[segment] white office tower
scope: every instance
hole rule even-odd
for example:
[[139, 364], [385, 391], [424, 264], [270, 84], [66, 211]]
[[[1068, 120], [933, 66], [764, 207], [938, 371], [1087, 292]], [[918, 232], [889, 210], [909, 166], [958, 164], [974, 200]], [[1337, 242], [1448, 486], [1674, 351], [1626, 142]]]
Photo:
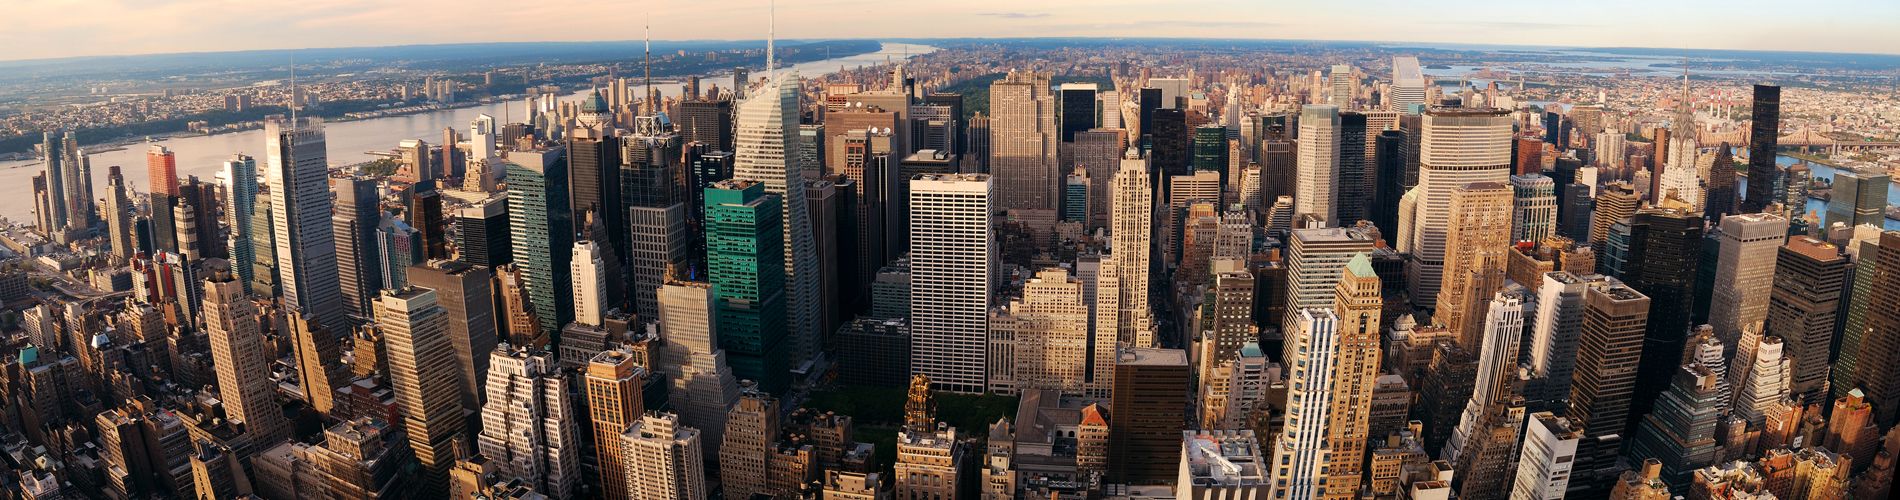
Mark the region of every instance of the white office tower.
[[1122, 109], [1120, 94], [1115, 88], [1108, 91], [1098, 93], [1098, 107], [1100, 111], [1100, 129], [1123, 129]]
[[1514, 500], [1561, 500], [1565, 497], [1579, 441], [1582, 435], [1580, 427], [1563, 417], [1558, 417], [1549, 412], [1538, 412], [1529, 416], [1527, 428], [1518, 463], [1516, 477], [1509, 499]]
[[1510, 177], [1511, 149], [1513, 119], [1508, 111], [1455, 108], [1430, 110], [1423, 116], [1418, 181], [1419, 196], [1413, 211], [1409, 243], [1401, 246], [1412, 251], [1412, 258], [1407, 261], [1411, 297], [1420, 300], [1437, 296], [1441, 283], [1446, 251], [1445, 247], [1455, 190], [1475, 182], [1507, 183]]
[[1459, 454], [1475, 439], [1481, 439], [1477, 434], [1486, 430], [1488, 412], [1493, 411], [1493, 405], [1507, 404], [1513, 393], [1517, 375], [1517, 354], [1524, 323], [1524, 301], [1526, 292], [1519, 286], [1513, 285], [1497, 293], [1489, 305], [1485, 321], [1483, 339], [1479, 345], [1470, 347], [1479, 351], [1479, 365], [1473, 394], [1464, 411], [1458, 424], [1441, 454], [1442, 458], [1455, 464], [1459, 463]]
[[[1597, 134], [1594, 144], [1595, 150], [1596, 166], [1619, 170], [1623, 167], [1626, 161], [1627, 139], [1626, 134], [1616, 131], [1606, 131]], [[1596, 187], [1592, 183], [1592, 188]]]
[[579, 240], [574, 243], [571, 267], [573, 292], [574, 322], [591, 326], [602, 326], [604, 322], [605, 310], [608, 306], [605, 294], [607, 287], [605, 266], [599, 246], [588, 240]]
[[939, 390], [978, 394], [986, 389], [987, 322], [995, 276], [994, 265], [997, 248], [992, 237], [993, 189], [990, 176], [983, 174], [925, 174], [910, 180], [911, 243], [911, 373], [927, 375]]
[[1398, 56], [1393, 58], [1392, 81], [1386, 99], [1388, 111], [1404, 112], [1413, 105], [1425, 105], [1427, 82], [1422, 72], [1422, 68], [1417, 58], [1410, 56]]
[[1708, 316], [1709, 325], [1714, 327], [1716, 337], [1728, 346], [1729, 357], [1737, 348], [1748, 347], [1740, 344], [1742, 329], [1752, 326], [1758, 327], [1765, 321], [1773, 285], [1778, 253], [1787, 236], [1789, 221], [1777, 214], [1753, 213], [1726, 216], [1722, 218], [1717, 235], [1719, 248], [1713, 289]]
[[1352, 109], [1356, 90], [1356, 82], [1352, 76], [1353, 70], [1349, 65], [1333, 65], [1330, 70], [1329, 77], [1331, 89], [1330, 104], [1341, 110]]
[[1541, 242], [1554, 233], [1557, 203], [1554, 180], [1541, 174], [1511, 175], [1510, 182], [1514, 192], [1514, 202], [1512, 222], [1512, 241], [1517, 242], [1529, 241]]
[[477, 440], [477, 449], [489, 459], [500, 474], [531, 483], [535, 491], [553, 498], [568, 498], [575, 494], [581, 482], [579, 440], [575, 423], [577, 415], [572, 414], [577, 408], [569, 396], [567, 378], [560, 373], [554, 359], [547, 355], [531, 355], [527, 349], [510, 347], [505, 344], [491, 353], [486, 383], [486, 402], [482, 409], [482, 428]]
[[1756, 340], [1751, 363], [1745, 366], [1739, 365], [1743, 360], [1741, 356], [1736, 357], [1737, 365], [1730, 368], [1735, 371], [1747, 370], [1740, 378], [1742, 382], [1735, 387], [1735, 397], [1732, 407], [1733, 414], [1747, 420], [1749, 428], [1758, 430], [1763, 424], [1767, 413], [1775, 406], [1789, 397], [1790, 360], [1784, 355], [1784, 344], [1782, 338], [1770, 336], [1749, 335], [1750, 340]]
[[634, 500], [695, 500], [709, 497], [705, 482], [702, 444], [705, 440], [698, 429], [684, 425], [675, 414], [655, 412], [643, 417], [622, 435], [623, 455], [627, 464], [625, 478], [602, 478], [603, 481], [612, 480], [625, 481], [628, 498]]
[[291, 436], [291, 424], [275, 401], [275, 385], [271, 380], [271, 362], [277, 358], [274, 344], [266, 340], [260, 328], [260, 311], [248, 295], [249, 284], [239, 280], [227, 269], [215, 269], [203, 284], [203, 316], [220, 398], [230, 420], [244, 423], [245, 441], [253, 449], [266, 449]]
[[313, 120], [305, 126], [282, 120], [269, 120], [265, 124], [267, 157], [266, 168], [279, 281], [284, 307], [316, 319], [327, 328], [343, 328], [345, 319], [332, 221], [333, 202], [330, 189], [325, 136], [321, 122]]
[[[495, 117], [487, 114], [480, 114], [470, 124], [468, 161], [485, 160], [497, 156], [497, 146], [496, 142], [498, 126]], [[454, 144], [445, 144], [444, 148], [452, 148]]]
[[1334, 214], [1338, 186], [1339, 168], [1339, 108], [1332, 105], [1305, 105], [1302, 109], [1299, 121], [1294, 199], [1295, 205], [1295, 220], [1308, 214], [1327, 221], [1336, 221]]
[[[800, 86], [802, 82], [795, 70], [777, 74], [756, 88], [747, 91], [748, 98], [737, 105], [734, 129], [734, 179], [762, 182], [767, 193], [778, 196], [781, 202], [786, 266], [787, 316], [792, 359], [790, 365], [798, 372], [818, 354], [819, 327], [818, 274], [819, 267], [803, 182], [804, 171], [810, 169], [788, 153], [788, 147], [798, 144]], [[788, 182], [795, 183], [800, 189], [787, 189]]]
[[1115, 302], [1116, 332], [1114, 341], [1141, 347], [1154, 347], [1152, 311], [1149, 306], [1149, 274], [1152, 257], [1153, 189], [1147, 159], [1127, 157], [1133, 155], [1133, 149], [1123, 158], [1119, 169], [1113, 178], [1110, 230], [1111, 248], [1117, 281]]
[[1529, 351], [1528, 381], [1525, 390], [1525, 397], [1535, 408], [1562, 408], [1570, 394], [1583, 318], [1585, 293], [1591, 287], [1608, 283], [1601, 275], [1578, 275], [1567, 270], [1543, 273], [1542, 282], [1538, 287]]
[[[1323, 228], [1297, 229], [1291, 232], [1286, 258], [1287, 266], [1287, 298], [1284, 303], [1288, 313], [1282, 324], [1284, 334], [1298, 332], [1301, 311], [1307, 309], [1331, 309], [1335, 306], [1336, 288], [1349, 262], [1359, 253], [1371, 254], [1374, 249], [1375, 238], [1360, 228]], [[1294, 344], [1289, 338], [1282, 348], [1286, 351], [1281, 359], [1292, 359]]]
[[662, 337], [665, 341], [663, 362], [655, 363], [658, 372], [663, 373], [672, 386], [668, 393], [670, 405], [684, 424], [704, 430], [707, 458], [716, 457], [729, 409], [740, 397], [738, 384], [727, 364], [725, 351], [718, 348], [713, 292], [709, 284], [697, 282], [680, 282], [665, 284], [658, 292]]
[[1050, 74], [1034, 72], [1020, 72], [1012, 70], [1002, 79], [992, 83], [989, 90], [990, 106], [990, 170], [997, 178], [999, 185], [997, 205], [1000, 210], [1018, 209], [1057, 210], [1059, 206], [1059, 165], [1057, 150], [1060, 136], [1055, 117], [1055, 97], [1051, 94]]
[[1322, 497], [1325, 493], [1322, 479], [1328, 477], [1324, 467], [1331, 462], [1330, 447], [1327, 441], [1333, 392], [1332, 386], [1339, 335], [1337, 331], [1338, 318], [1330, 308], [1301, 308], [1295, 315], [1298, 328], [1297, 335], [1287, 339], [1288, 351], [1298, 356], [1287, 358], [1290, 370], [1283, 435], [1277, 441], [1272, 462], [1273, 471], [1272, 498], [1289, 499], [1306, 499]]

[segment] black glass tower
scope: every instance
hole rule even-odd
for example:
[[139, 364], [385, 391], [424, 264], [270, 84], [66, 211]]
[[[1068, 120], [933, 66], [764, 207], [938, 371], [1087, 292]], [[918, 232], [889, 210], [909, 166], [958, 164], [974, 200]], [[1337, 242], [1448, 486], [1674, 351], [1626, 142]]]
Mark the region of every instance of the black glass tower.
[[[1621, 277], [1631, 287], [1651, 298], [1650, 311], [1637, 378], [1643, 381], [1668, 381], [1681, 362], [1687, 335], [1692, 324], [1694, 291], [1702, 258], [1702, 217], [1698, 214], [1672, 209], [1648, 208], [1636, 212], [1629, 220], [1630, 231], [1628, 257]], [[1666, 383], [1645, 383], [1636, 386], [1629, 415], [1647, 415]], [[1630, 425], [1625, 434], [1635, 429]]]
[[1749, 152], [1749, 171], [1746, 195], [1742, 202], [1741, 213], [1755, 213], [1763, 211], [1767, 206], [1783, 197], [1776, 191], [1778, 171], [1775, 155], [1778, 145], [1779, 98], [1780, 90], [1778, 86], [1757, 84], [1753, 89], [1753, 104], [1751, 118]]

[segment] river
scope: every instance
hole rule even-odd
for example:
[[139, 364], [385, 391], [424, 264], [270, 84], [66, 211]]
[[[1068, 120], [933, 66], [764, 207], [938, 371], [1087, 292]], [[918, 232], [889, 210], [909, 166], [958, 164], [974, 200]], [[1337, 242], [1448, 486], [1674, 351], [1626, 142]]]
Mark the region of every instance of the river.
[[[470, 121], [481, 114], [518, 119], [525, 115], [525, 106], [521, 98], [510, 101], [405, 115], [326, 123], [325, 128], [329, 161], [333, 165], [344, 165], [376, 159], [368, 152], [392, 150], [402, 139], [419, 138], [431, 143], [439, 143], [444, 128], [452, 128], [465, 135]], [[196, 176], [208, 182], [232, 153], [245, 153], [262, 159], [265, 141], [261, 128], [215, 135], [179, 136], [158, 142], [175, 152], [179, 177]], [[38, 160], [0, 162], [0, 217], [29, 224], [33, 216], [32, 176], [44, 170], [43, 162]], [[94, 178], [94, 192], [102, 197], [107, 184], [108, 166], [120, 165], [127, 183], [139, 192], [146, 192], [149, 185], [145, 156], [149, 146], [144, 143], [133, 143], [120, 150], [90, 155]], [[792, 65], [800, 74], [808, 77], [833, 73], [839, 69], [875, 65], [936, 51], [933, 46], [883, 42], [879, 51]], [[681, 78], [669, 78], [654, 85], [664, 96], [677, 96], [681, 90]], [[730, 73], [701, 76], [722, 87], [730, 87]], [[583, 90], [562, 96], [561, 101], [582, 100], [590, 90]]]
[[[1812, 177], [1816, 179], [1827, 179], [1831, 182], [1836, 172], [1834, 168], [1824, 164], [1809, 162], [1808, 166]], [[1817, 214], [1825, 221], [1828, 202], [1810, 198], [1806, 202], [1805, 211]], [[1900, 205], [1900, 186], [1890, 182], [1888, 187], [1887, 206], [1893, 206]], [[1784, 166], [1792, 165], [1799, 162], [1799, 159], [1787, 156], [1777, 156], [1777, 164]], [[1890, 230], [1900, 230], [1900, 221], [1885, 218], [1883, 213], [1884, 228]], [[1737, 192], [1746, 193], [1747, 177], [1738, 177]]]

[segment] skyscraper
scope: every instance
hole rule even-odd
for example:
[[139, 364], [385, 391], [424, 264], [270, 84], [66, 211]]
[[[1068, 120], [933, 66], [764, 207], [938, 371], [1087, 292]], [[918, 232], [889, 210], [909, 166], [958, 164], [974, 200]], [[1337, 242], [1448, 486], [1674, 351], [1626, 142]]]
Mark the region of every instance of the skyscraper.
[[1412, 249], [1413, 256], [1408, 265], [1410, 297], [1434, 297], [1439, 293], [1449, 250], [1448, 243], [1454, 190], [1475, 182], [1509, 183], [1512, 116], [1504, 110], [1486, 110], [1442, 108], [1428, 111], [1423, 117], [1418, 186], [1422, 191], [1411, 219], [1410, 243], [1400, 247]]
[[762, 183], [767, 194], [778, 196], [783, 214], [781, 219], [784, 235], [787, 324], [789, 366], [799, 368], [817, 352], [819, 336], [819, 265], [802, 179], [804, 171], [811, 168], [797, 160], [791, 149], [798, 141], [800, 80], [795, 71], [776, 75], [761, 87], [747, 92], [750, 97], [738, 105], [735, 137], [734, 178]]
[[1595, 211], [1590, 220], [1589, 243], [1594, 247], [1602, 248], [1608, 239], [1611, 226], [1633, 215], [1640, 204], [1641, 197], [1630, 183], [1618, 181], [1607, 184], [1597, 191], [1595, 198]]
[[[499, 341], [492, 287], [493, 275], [488, 268], [460, 261], [437, 260], [411, 267], [408, 271], [409, 283], [435, 291], [447, 317], [447, 333], [455, 353], [457, 367], [462, 374], [461, 396], [466, 408], [479, 408], [479, 395], [487, 384], [486, 379], [490, 371], [489, 360]], [[516, 346], [523, 349], [531, 346]]]
[[1328, 492], [1329, 470], [1332, 441], [1327, 440], [1334, 422], [1333, 382], [1339, 341], [1338, 318], [1331, 309], [1298, 309], [1295, 314], [1298, 331], [1288, 342], [1289, 350], [1297, 355], [1287, 358], [1292, 369], [1289, 376], [1286, 423], [1282, 436], [1276, 440], [1272, 493], [1273, 498], [1317, 498], [1351, 492]]
[[1054, 390], [1071, 397], [1106, 398], [1111, 387], [1108, 383], [1112, 362], [1112, 344], [1091, 340], [1089, 308], [1084, 299], [1084, 283], [1061, 268], [1044, 268], [1024, 284], [1022, 296], [991, 313], [989, 320], [989, 392], [1015, 394], [1036, 390]]
[[1843, 360], [1851, 349], [1855, 354], [1853, 367], [1837, 380], [1859, 388], [1866, 394], [1866, 400], [1873, 405], [1879, 426], [1890, 426], [1900, 419], [1900, 314], [1893, 313], [1900, 310], [1900, 232], [1886, 231], [1881, 234], [1874, 256], [1862, 255], [1862, 263], [1873, 258], [1875, 267], [1869, 290], [1864, 331], [1849, 332], [1841, 347]]
[[369, 177], [353, 177], [338, 180], [335, 188], [337, 208], [331, 219], [339, 273], [337, 277], [345, 311], [350, 317], [367, 319], [373, 316], [374, 303], [384, 286], [382, 265], [385, 261], [382, 255], [377, 230], [384, 217], [377, 194], [377, 180]]
[[1584, 298], [1589, 288], [1608, 284], [1602, 276], [1593, 274], [1581, 275], [1567, 271], [1556, 271], [1543, 274], [1537, 288], [1536, 307], [1530, 342], [1526, 349], [1529, 354], [1529, 378], [1523, 393], [1533, 410], [1564, 411], [1566, 402], [1570, 396], [1573, 375], [1577, 367], [1576, 363], [1582, 324], [1584, 319]]
[[1347, 224], [1340, 221], [1335, 211], [1338, 205], [1335, 200], [1339, 193], [1338, 180], [1341, 176], [1339, 159], [1341, 122], [1338, 107], [1330, 105], [1308, 105], [1303, 107], [1299, 120], [1299, 137], [1297, 148], [1297, 176], [1293, 194], [1295, 202], [1295, 218], [1304, 215], [1311, 215], [1341, 226]]
[[1151, 309], [1149, 305], [1149, 275], [1152, 259], [1153, 214], [1154, 210], [1153, 190], [1148, 161], [1141, 158], [1124, 157], [1112, 180], [1112, 199], [1110, 216], [1111, 260], [1103, 262], [1104, 267], [1114, 267], [1114, 296], [1098, 295], [1098, 300], [1112, 300], [1116, 334], [1113, 341], [1143, 346], [1153, 346]]
[[[1059, 89], [1061, 100], [1061, 142], [1074, 142], [1074, 134], [1099, 127], [1099, 116], [1105, 111], [1097, 108], [1100, 104], [1097, 97], [1099, 85], [1091, 83], [1062, 83]], [[1108, 113], [1119, 114], [1119, 110], [1107, 110]]]
[[1530, 415], [1515, 480], [1512, 487], [1510, 498], [1520, 500], [1563, 500], [1570, 479], [1581, 431], [1571, 421], [1563, 417], [1558, 417], [1549, 412], [1538, 412]]
[[[1057, 210], [1059, 169], [1057, 158], [1057, 140], [1061, 131], [1057, 131], [1054, 98], [1050, 94], [1050, 76], [1044, 73], [1012, 71], [990, 85], [990, 172], [997, 176], [998, 191], [997, 206], [999, 210], [1017, 209]], [[946, 382], [932, 377], [938, 383]]]
[[1637, 368], [1643, 358], [1645, 347], [1644, 333], [1650, 319], [1651, 299], [1634, 289], [1614, 283], [1599, 287], [1591, 287], [1585, 292], [1583, 316], [1576, 364], [1567, 417], [1581, 423], [1583, 437], [1578, 446], [1578, 458], [1570, 486], [1572, 494], [1601, 491], [1602, 486], [1617, 473], [1615, 459], [1631, 415], [1631, 397], [1637, 386]]
[[1372, 160], [1374, 164], [1373, 187], [1371, 191], [1371, 212], [1370, 220], [1383, 231], [1399, 232], [1398, 221], [1398, 212], [1399, 200], [1406, 188], [1401, 184], [1405, 174], [1406, 159], [1404, 155], [1405, 132], [1400, 130], [1385, 130], [1376, 132], [1372, 139], [1375, 153]]
[[498, 473], [527, 482], [537, 492], [555, 499], [575, 496], [581, 485], [580, 447], [567, 376], [560, 372], [552, 355], [531, 353], [525, 348], [506, 347], [492, 352], [486, 379], [486, 401], [481, 410], [483, 426], [476, 440], [476, 450], [493, 462]]
[[270, 200], [279, 285], [284, 306], [289, 310], [302, 312], [325, 325], [343, 325], [346, 312], [338, 278], [336, 241], [331, 220], [333, 204], [329, 187], [327, 153], [324, 131], [320, 122], [301, 124], [290, 121], [273, 120], [266, 122], [266, 175], [270, 188]]
[[728, 414], [724, 442], [720, 448], [718, 460], [722, 485], [728, 495], [750, 497], [756, 495], [771, 495], [769, 484], [782, 414], [777, 399], [768, 394], [747, 390]]
[[[1650, 308], [1638, 376], [1641, 380], [1659, 380], [1679, 366], [1690, 327], [1694, 286], [1699, 260], [1703, 222], [1699, 214], [1664, 208], [1644, 208], [1631, 217], [1629, 250], [1622, 277], [1624, 282], [1650, 299]], [[1636, 385], [1630, 404], [1631, 415], [1647, 415], [1656, 397], [1664, 388], [1656, 384]]]
[[1854, 171], [1842, 168], [1835, 174], [1823, 226], [1831, 227], [1838, 222], [1850, 227], [1865, 224], [1882, 225], [1887, 201], [1887, 190], [1892, 178], [1884, 173]]
[[292, 311], [286, 315], [285, 322], [294, 343], [295, 371], [305, 399], [315, 411], [326, 416], [330, 415], [335, 406], [334, 400], [335, 390], [349, 383], [348, 373], [340, 363], [341, 351], [337, 336], [314, 321]]
[[789, 378], [785, 323], [787, 319], [783, 237], [780, 198], [766, 195], [763, 183], [739, 180], [717, 182], [706, 189], [705, 226], [710, 277], [716, 295], [720, 343], [736, 376], [758, 382], [768, 391], [781, 391]]
[[1742, 329], [1757, 325], [1766, 319], [1769, 299], [1774, 283], [1776, 255], [1787, 235], [1787, 220], [1778, 215], [1752, 213], [1723, 217], [1717, 235], [1720, 247], [1716, 267], [1713, 293], [1708, 321], [1715, 329], [1716, 336], [1733, 352], [1740, 340]]
[[1421, 106], [1425, 105], [1427, 82], [1422, 72], [1421, 66], [1417, 58], [1412, 56], [1395, 56], [1392, 65], [1392, 80], [1386, 100], [1387, 110], [1406, 113], [1410, 113], [1413, 106]]
[[[224, 184], [224, 223], [229, 230], [228, 237], [233, 270], [245, 284], [252, 282], [255, 276], [256, 248], [250, 220], [255, 217], [258, 189], [256, 160], [248, 155], [234, 154], [232, 158], [224, 162], [221, 171]], [[129, 250], [121, 256], [129, 256], [131, 230], [123, 186], [123, 180], [121, 176], [108, 195], [108, 209], [107, 220], [111, 227], [115, 254], [120, 251], [120, 236], [127, 238], [124, 247]], [[111, 170], [114, 176], [119, 172], [115, 165]], [[119, 229], [125, 227], [123, 234]]]
[[455, 366], [455, 354], [447, 334], [447, 318], [435, 292], [419, 288], [385, 291], [378, 299], [375, 318], [383, 334], [389, 371], [388, 375], [409, 444], [423, 470], [421, 479], [422, 491], [446, 492], [447, 473], [456, 459], [454, 450], [461, 449], [465, 420], [459, 394], [461, 388], [460, 371]]
[[628, 261], [627, 272], [631, 310], [640, 317], [656, 317], [658, 310], [657, 289], [664, 284], [668, 270], [677, 267], [683, 272], [692, 246], [689, 240], [698, 237], [688, 233], [688, 212], [698, 212], [687, 207], [690, 199], [680, 181], [684, 173], [681, 138], [664, 121], [654, 117], [636, 117], [635, 134], [621, 139], [620, 191], [628, 211], [628, 240], [621, 247], [619, 255]]
[[699, 430], [683, 425], [675, 414], [668, 413], [654, 413], [643, 417], [621, 435], [626, 465], [624, 477], [602, 477], [603, 482], [615, 480], [623, 481], [626, 498], [638, 499], [679, 500], [707, 497], [708, 491], [705, 482], [703, 462], [702, 436]]
[[495, 196], [456, 210], [457, 259], [470, 264], [495, 268], [512, 261], [510, 229], [506, 197]]
[[1333, 314], [1337, 321], [1332, 357], [1328, 416], [1325, 442], [1330, 443], [1325, 470], [1326, 498], [1351, 498], [1359, 490], [1367, 444], [1370, 440], [1369, 413], [1381, 364], [1380, 342], [1382, 297], [1380, 277], [1376, 274], [1367, 253], [1358, 253], [1349, 260], [1336, 287]]
[[910, 181], [911, 235], [912, 373], [927, 375], [939, 389], [972, 393], [984, 391], [986, 384], [987, 319], [994, 282], [996, 250], [991, 223], [994, 190], [990, 176], [982, 174], [921, 175]]
[[63, 240], [71, 206], [67, 189], [69, 170], [76, 167], [65, 164], [65, 156], [62, 152], [64, 143], [56, 139], [56, 135], [51, 131], [42, 133], [42, 151], [45, 156], [45, 167], [41, 175], [47, 199], [40, 214], [45, 221], [43, 230], [56, 240]]
[[244, 424], [246, 443], [260, 450], [292, 436], [291, 424], [274, 400], [274, 386], [270, 377], [270, 362], [276, 358], [274, 346], [265, 339], [259, 325], [260, 312], [249, 296], [246, 283], [237, 280], [228, 268], [215, 268], [204, 284], [204, 319], [220, 398], [230, 419]]
[[639, 423], [644, 412], [643, 385], [648, 374], [630, 348], [598, 352], [582, 372], [582, 392], [593, 431], [596, 456], [595, 464], [599, 471], [603, 496], [607, 498], [631, 498], [626, 478], [630, 471], [629, 456], [621, 444], [625, 432]]
[[1351, 66], [1335, 64], [1331, 67], [1328, 76], [1330, 87], [1330, 105], [1342, 110], [1352, 109], [1355, 98], [1356, 83]]
[[680, 412], [679, 419], [704, 430], [706, 437], [708, 458], [715, 456], [722, 441], [727, 411], [739, 398], [738, 384], [726, 362], [728, 354], [721, 348], [712, 286], [706, 283], [688, 282], [670, 282], [660, 290], [660, 323], [666, 343], [666, 359], [679, 361], [657, 365], [657, 372], [664, 375], [672, 385], [668, 393], [670, 406]]
[[[1375, 241], [1371, 235], [1358, 228], [1329, 227], [1294, 230], [1290, 235], [1287, 253], [1286, 317], [1282, 319], [1283, 335], [1290, 336], [1299, 331], [1300, 311], [1307, 309], [1333, 309], [1337, 298], [1336, 288], [1343, 275], [1342, 271], [1358, 254], [1371, 254]], [[1294, 344], [1288, 341], [1282, 359], [1292, 359]]]
[[601, 132], [583, 128], [569, 138], [567, 150], [569, 207], [576, 221], [582, 221], [584, 212], [604, 226], [607, 236], [594, 243], [603, 247], [603, 253], [609, 255], [607, 272], [611, 275], [607, 303], [619, 307], [624, 299], [620, 293], [626, 289], [626, 282], [620, 272], [621, 264], [619, 260], [628, 256], [627, 200], [623, 193], [622, 144], [618, 137], [603, 137]]
[[513, 152], [504, 164], [508, 181], [508, 207], [513, 255], [520, 268], [528, 298], [543, 333], [551, 335], [572, 320], [571, 249], [576, 229], [574, 214], [565, 209], [568, 197], [566, 162], [560, 161], [565, 152], [557, 148]]
[[1444, 245], [1443, 286], [1438, 290], [1434, 321], [1450, 329], [1463, 348], [1474, 353], [1481, 352], [1480, 343], [1485, 327], [1483, 320], [1486, 301], [1503, 286], [1513, 211], [1513, 190], [1505, 184], [1496, 182], [1475, 182], [1453, 190]]
[[[118, 166], [110, 166], [109, 170], [106, 205], [102, 214], [108, 225], [107, 239], [114, 259], [128, 259], [138, 252], [134, 223], [135, 209], [126, 190], [124, 178]], [[234, 243], [233, 258], [243, 260], [236, 266], [247, 284], [251, 273], [250, 264], [249, 229], [248, 224], [232, 226], [233, 241], [241, 237], [245, 246], [240, 254]], [[229, 191], [228, 200], [234, 200], [241, 196], [237, 191]], [[255, 178], [253, 169], [251, 198], [255, 196]]]
[[1742, 202], [1741, 213], [1761, 212], [1769, 205], [1783, 198], [1783, 194], [1775, 190], [1783, 184], [1777, 181], [1780, 171], [1776, 161], [1776, 152], [1779, 138], [1780, 86], [1758, 84], [1753, 86], [1753, 97], [1749, 141], [1749, 168], [1747, 192]]
[[1185, 413], [1191, 398], [1187, 386], [1192, 371], [1185, 352], [1181, 350], [1132, 347], [1118, 350], [1110, 407], [1115, 409], [1109, 423], [1109, 481], [1125, 484], [1162, 484], [1175, 479], [1181, 448], [1180, 437], [1186, 421]]
[[1765, 319], [1764, 334], [1784, 338], [1792, 367], [1790, 390], [1804, 404], [1824, 404], [1828, 396], [1826, 388], [1837, 321], [1850, 262], [1835, 245], [1808, 237], [1796, 237], [1779, 248]]
[[1722, 418], [1722, 395], [1718, 388], [1720, 376], [1700, 364], [1692, 363], [1680, 366], [1668, 389], [1657, 403], [1657, 410], [1643, 418], [1630, 446], [1629, 455], [1632, 460], [1653, 460], [1662, 464], [1660, 477], [1674, 490], [1685, 490], [1694, 471], [1713, 464], [1717, 457], [1717, 424]]
[[1552, 179], [1541, 174], [1534, 173], [1523, 175], [1514, 175], [1509, 179], [1514, 192], [1514, 204], [1512, 221], [1511, 242], [1529, 241], [1540, 242], [1555, 234], [1557, 222], [1556, 213], [1557, 209], [1556, 186]]
[[1370, 204], [1374, 195], [1377, 179], [1371, 155], [1373, 151], [1368, 142], [1378, 132], [1368, 128], [1368, 115], [1360, 112], [1341, 112], [1339, 120], [1337, 151], [1338, 176], [1335, 189], [1336, 215], [1333, 221], [1339, 225], [1349, 225], [1369, 218], [1372, 211]]

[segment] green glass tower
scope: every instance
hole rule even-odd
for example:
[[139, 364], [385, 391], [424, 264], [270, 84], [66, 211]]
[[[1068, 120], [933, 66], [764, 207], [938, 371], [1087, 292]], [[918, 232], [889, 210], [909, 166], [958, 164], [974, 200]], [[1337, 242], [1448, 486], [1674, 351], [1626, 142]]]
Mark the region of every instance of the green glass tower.
[[574, 222], [568, 206], [567, 162], [561, 161], [562, 151], [557, 147], [536, 151], [522, 151], [511, 154], [506, 166], [509, 217], [513, 254], [521, 268], [529, 303], [545, 334], [552, 335], [573, 319], [573, 296], [571, 263], [574, 234]]
[[762, 183], [738, 180], [716, 182], [705, 189], [705, 229], [709, 275], [715, 294], [719, 345], [727, 352], [729, 364], [739, 378], [755, 380], [764, 391], [781, 392], [789, 380], [785, 340], [788, 329], [785, 291], [784, 244], [780, 200], [775, 196], [768, 196]]

